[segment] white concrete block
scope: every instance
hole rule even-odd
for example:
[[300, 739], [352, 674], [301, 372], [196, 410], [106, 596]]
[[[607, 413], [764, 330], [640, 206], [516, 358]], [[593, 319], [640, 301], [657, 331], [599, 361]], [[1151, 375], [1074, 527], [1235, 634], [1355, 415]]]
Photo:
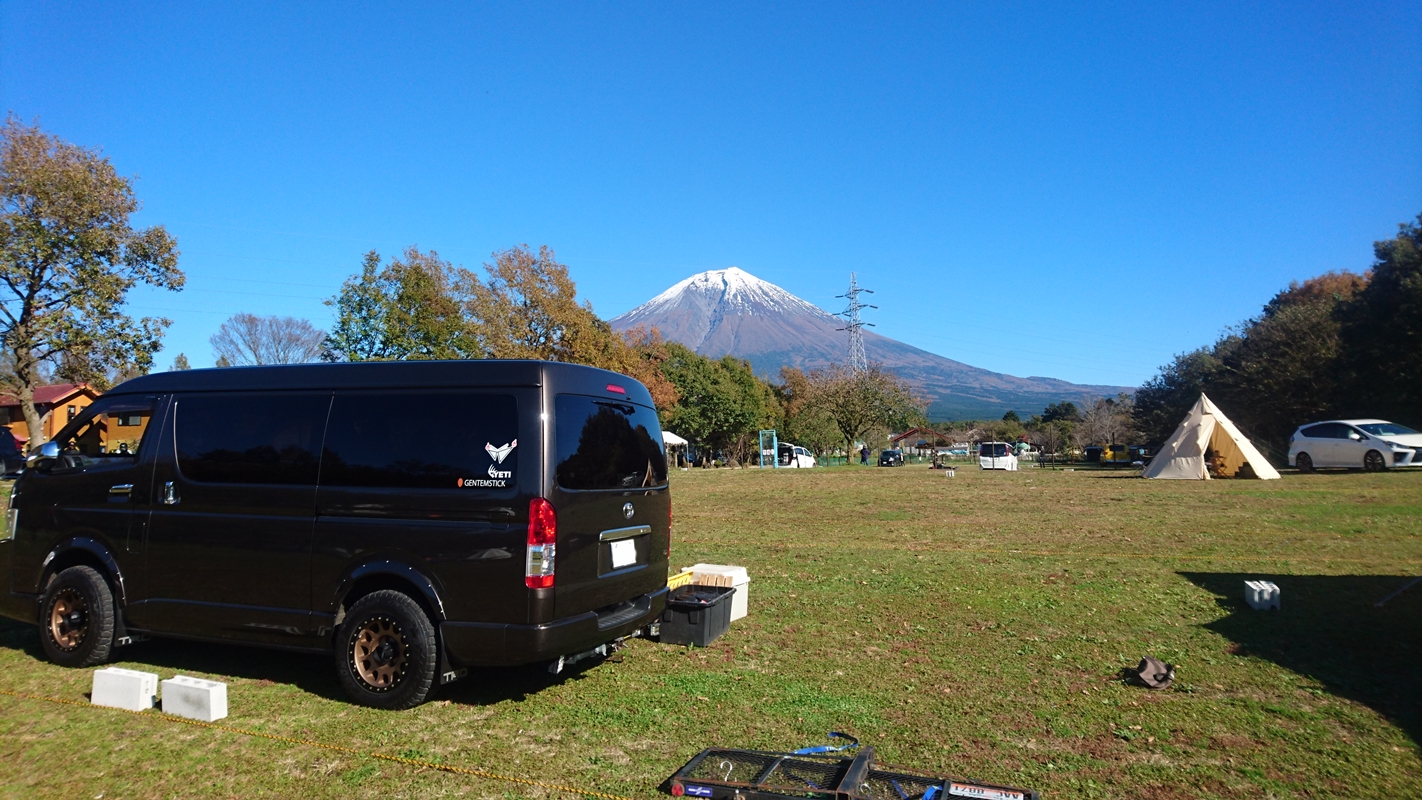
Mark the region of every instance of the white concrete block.
[[746, 567], [737, 566], [704, 564], [696, 564], [689, 569], [693, 572], [692, 583], [702, 585], [727, 586], [736, 588], [731, 600], [732, 605], [730, 620], [733, 622], [748, 615], [749, 579]]
[[142, 711], [153, 708], [155, 704], [158, 686], [158, 674], [112, 667], [98, 670], [94, 673], [91, 694], [91, 704], [135, 711]]
[[1245, 600], [1254, 610], [1273, 609], [1281, 609], [1281, 592], [1278, 586], [1269, 581], [1245, 581]]
[[228, 713], [226, 687], [224, 683], [179, 675], [162, 682], [162, 709], [164, 713], [202, 721], [210, 722], [226, 717]]

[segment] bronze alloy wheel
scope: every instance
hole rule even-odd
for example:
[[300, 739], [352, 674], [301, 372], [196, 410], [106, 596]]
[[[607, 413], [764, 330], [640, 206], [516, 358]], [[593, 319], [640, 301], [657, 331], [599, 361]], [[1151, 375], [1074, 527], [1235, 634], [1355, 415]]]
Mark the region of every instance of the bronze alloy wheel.
[[398, 624], [385, 616], [374, 616], [363, 623], [356, 631], [351, 640], [349, 655], [354, 672], [368, 690], [381, 692], [389, 690], [400, 684], [405, 674], [409, 653], [404, 634]]
[[88, 626], [88, 605], [80, 592], [73, 588], [65, 588], [57, 594], [51, 606], [49, 625], [50, 634], [57, 647], [64, 651], [73, 651], [83, 642]]

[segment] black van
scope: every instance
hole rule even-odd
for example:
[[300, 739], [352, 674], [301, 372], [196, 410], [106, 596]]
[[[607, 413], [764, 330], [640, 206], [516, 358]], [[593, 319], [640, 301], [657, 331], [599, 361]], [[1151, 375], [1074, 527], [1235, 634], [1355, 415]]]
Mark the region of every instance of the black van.
[[44, 651], [55, 663], [78, 667], [106, 662], [114, 648], [149, 635], [236, 642], [296, 650], [334, 652], [341, 684], [358, 703], [390, 709], [414, 707], [468, 666], [524, 664], [606, 651], [602, 645], [643, 632], [664, 609], [672, 509], [660, 426], [647, 389], [627, 376], [579, 365], [529, 361], [426, 361], [229, 368], [162, 373], [130, 380], [101, 397], [40, 449], [15, 485], [5, 540], [0, 541], [0, 614], [39, 623]]

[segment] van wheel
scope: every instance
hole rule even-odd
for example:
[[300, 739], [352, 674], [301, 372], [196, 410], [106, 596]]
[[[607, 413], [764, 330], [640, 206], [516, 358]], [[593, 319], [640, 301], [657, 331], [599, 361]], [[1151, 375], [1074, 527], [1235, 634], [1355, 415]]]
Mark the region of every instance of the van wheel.
[[1363, 463], [1365, 471], [1375, 472], [1384, 471], [1386, 468], [1386, 463], [1384, 458], [1380, 452], [1376, 450], [1370, 450], [1365, 455]]
[[95, 570], [86, 566], [76, 566], [60, 571], [50, 582], [43, 595], [40, 617], [42, 647], [49, 661], [68, 667], [87, 667], [105, 663], [113, 650], [115, 626], [115, 611], [113, 597], [106, 580]]
[[1314, 466], [1311, 458], [1307, 453], [1301, 452], [1296, 455], [1296, 467], [1300, 472], [1309, 473], [1314, 471]]
[[423, 703], [432, 692], [437, 663], [436, 640], [434, 628], [422, 608], [406, 594], [393, 590], [380, 590], [358, 600], [347, 613], [338, 633], [336, 652], [338, 678], [349, 696], [358, 704], [390, 710], [408, 709]]

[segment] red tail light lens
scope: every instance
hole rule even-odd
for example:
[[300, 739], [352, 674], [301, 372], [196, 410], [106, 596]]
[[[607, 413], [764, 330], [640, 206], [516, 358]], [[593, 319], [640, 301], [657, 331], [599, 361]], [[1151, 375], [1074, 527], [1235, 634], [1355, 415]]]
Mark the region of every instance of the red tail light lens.
[[526, 574], [525, 583], [528, 588], [551, 588], [554, 584], [557, 528], [556, 513], [552, 505], [545, 499], [540, 497], [530, 500], [527, 540]]

